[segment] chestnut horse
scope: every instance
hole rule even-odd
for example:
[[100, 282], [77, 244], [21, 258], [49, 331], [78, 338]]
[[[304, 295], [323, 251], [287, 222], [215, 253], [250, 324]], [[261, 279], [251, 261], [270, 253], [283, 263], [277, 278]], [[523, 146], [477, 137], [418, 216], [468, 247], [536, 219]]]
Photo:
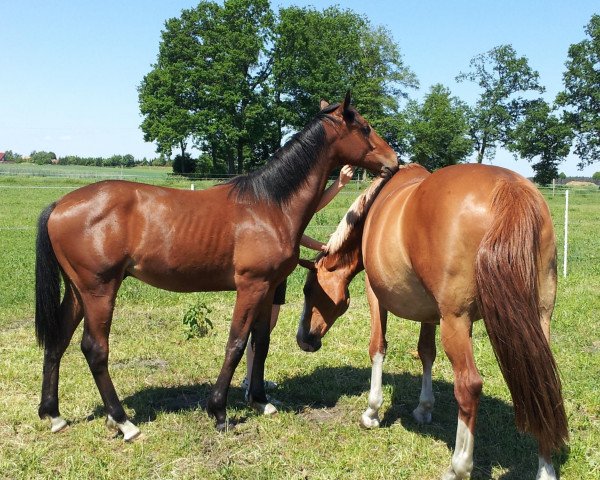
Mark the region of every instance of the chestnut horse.
[[431, 372], [436, 353], [435, 338], [436, 324], [440, 324], [442, 345], [452, 365], [455, 379], [454, 391], [459, 409], [455, 448], [450, 467], [443, 479], [469, 478], [473, 465], [474, 430], [482, 383], [474, 362], [471, 335], [473, 322], [483, 317], [492, 346], [513, 399], [517, 427], [532, 434], [539, 442], [539, 479], [556, 479], [550, 454], [563, 446], [568, 436], [567, 423], [557, 368], [549, 346], [550, 322], [556, 291], [556, 251], [553, 227], [546, 203], [533, 184], [516, 173], [502, 168], [473, 164], [452, 166], [430, 173], [419, 165], [403, 166], [385, 186], [378, 180], [355, 202], [328, 243], [328, 254], [318, 256], [315, 263], [300, 261], [310, 269], [304, 289], [305, 304], [297, 335], [298, 346], [307, 351], [318, 351], [323, 336], [349, 305], [348, 283], [364, 268], [371, 315], [371, 335], [369, 351], [372, 362], [371, 388], [367, 408], [360, 421], [366, 428], [379, 426], [378, 411], [382, 403], [382, 363], [385, 356], [387, 313], [421, 322], [418, 350], [423, 367], [422, 391], [413, 415], [418, 422], [430, 423], [434, 401]]
[[[207, 411], [214, 416], [218, 430], [226, 428], [226, 401], [231, 380], [251, 334], [256, 350], [249, 390], [249, 403], [265, 415], [277, 411], [268, 401], [264, 391], [263, 370], [269, 344], [269, 321], [274, 289], [298, 264], [300, 238], [314, 212], [332, 169], [345, 164], [357, 165], [387, 175], [398, 168], [397, 156], [350, 104], [349, 93], [342, 104], [329, 105], [322, 101], [322, 110], [307, 126], [278, 151], [268, 164], [256, 171], [203, 191], [186, 191], [121, 181], [104, 181], [75, 190], [52, 204], [41, 214], [38, 231], [36, 269], [36, 331], [39, 344], [45, 348], [41, 401], [38, 415], [50, 418], [52, 431], [60, 431], [67, 423], [59, 414], [58, 399], [59, 364], [77, 326], [85, 318], [81, 346], [105, 406], [109, 426], [120, 430], [126, 440], [135, 438], [140, 430], [129, 421], [115, 390], [108, 369], [109, 344], [108, 339], [117, 292], [124, 278], [130, 276], [162, 289], [183, 292], [236, 290], [237, 294], [223, 365], [207, 403]], [[65, 285], [64, 297], [60, 302], [60, 273]]]

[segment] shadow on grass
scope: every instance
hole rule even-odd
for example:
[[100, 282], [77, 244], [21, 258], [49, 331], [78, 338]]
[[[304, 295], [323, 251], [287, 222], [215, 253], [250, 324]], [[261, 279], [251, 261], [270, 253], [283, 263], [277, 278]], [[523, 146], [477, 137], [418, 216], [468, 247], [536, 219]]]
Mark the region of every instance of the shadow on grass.
[[[498, 468], [503, 472], [499, 478], [503, 480], [515, 480], [525, 478], [535, 478], [537, 470], [537, 444], [530, 436], [518, 433], [515, 428], [513, 409], [511, 405], [496, 398], [482, 394], [480, 402], [475, 438], [474, 466], [473, 479], [491, 479], [493, 469]], [[383, 374], [383, 385], [392, 387], [391, 406], [388, 397], [384, 401], [385, 414], [381, 419], [381, 428], [386, 428], [399, 422], [405, 429], [445, 443], [451, 451], [454, 447], [457, 421], [457, 407], [453, 391], [453, 384], [445, 381], [433, 380], [433, 388], [436, 401], [431, 425], [420, 425], [412, 418], [412, 410], [417, 406], [422, 377], [405, 373]], [[283, 403], [278, 410], [299, 413], [308, 409], [326, 411], [334, 408], [342, 396], [363, 396], [366, 405], [370, 379], [370, 368], [340, 367], [319, 367], [308, 375], [296, 377], [280, 383], [274, 396]], [[209, 383], [194, 385], [148, 388], [132, 395], [124, 400], [124, 404], [135, 410], [136, 414], [132, 421], [137, 424], [153, 421], [159, 412], [173, 412], [206, 409], [206, 401], [212, 387]], [[233, 385], [229, 392], [229, 407], [239, 408], [245, 406], [242, 389]], [[568, 459], [568, 452], [555, 457], [555, 467], [559, 474], [560, 466]], [[246, 418], [241, 417], [235, 423], [245, 422]], [[102, 415], [102, 408], [94, 414]]]

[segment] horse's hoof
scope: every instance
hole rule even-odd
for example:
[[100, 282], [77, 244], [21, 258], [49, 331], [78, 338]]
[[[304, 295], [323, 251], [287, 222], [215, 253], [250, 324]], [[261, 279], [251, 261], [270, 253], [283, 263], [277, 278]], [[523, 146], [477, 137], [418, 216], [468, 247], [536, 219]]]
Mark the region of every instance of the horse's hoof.
[[361, 422], [360, 422], [363, 427], [367, 429], [371, 429], [378, 428], [380, 425], [380, 421], [378, 417], [377, 416], [373, 417], [368, 416], [367, 414], [363, 414], [361, 417]]
[[432, 421], [432, 413], [421, 408], [422, 407], [418, 407], [413, 410], [412, 414], [415, 420], [420, 424], [430, 424]]
[[536, 476], [536, 480], [556, 480], [557, 478], [556, 473], [552, 464], [550, 461], [546, 461], [543, 457], [539, 456], [539, 468]]
[[51, 431], [52, 433], [56, 433], [62, 431], [68, 425], [66, 420], [59, 416], [51, 418]]
[[216, 428], [217, 432], [221, 433], [225, 433], [229, 431], [229, 430], [234, 427], [231, 425], [230, 427], [228, 420], [226, 419], [225, 421], [216, 423]]
[[125, 442], [130, 442], [140, 437], [141, 430], [128, 420], [124, 422], [120, 423], [116, 422], [109, 414], [107, 417], [106, 424], [107, 428], [111, 430], [116, 430], [120, 431], [123, 435]]
[[450, 468], [443, 474], [442, 479], [443, 480], [460, 480], [452, 468]]
[[268, 416], [276, 414], [278, 411], [276, 407], [271, 403], [263, 403], [253, 401], [249, 402], [250, 407], [254, 409], [257, 413]]

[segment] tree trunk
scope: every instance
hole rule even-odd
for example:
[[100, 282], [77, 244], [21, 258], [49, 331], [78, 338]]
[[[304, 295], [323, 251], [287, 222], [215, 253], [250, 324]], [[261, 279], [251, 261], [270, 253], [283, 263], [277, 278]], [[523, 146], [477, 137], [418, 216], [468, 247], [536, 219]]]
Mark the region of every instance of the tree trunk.
[[228, 174], [233, 175], [235, 175], [236, 171], [235, 158], [232, 151], [228, 151], [227, 157], [228, 169]]
[[481, 164], [483, 160], [485, 153], [486, 148], [487, 146], [487, 142], [485, 136], [484, 137], [480, 147], [478, 151], [477, 158], [477, 163]]
[[212, 170], [213, 172], [216, 170], [218, 161], [216, 144], [215, 143], [211, 143], [210, 151], [211, 151], [212, 166]]
[[187, 173], [185, 171], [185, 151], [186, 145], [184, 141], [182, 141], [184, 140], [180, 141], [181, 157], [181, 173], [183, 174]]
[[242, 175], [243, 171], [243, 167], [244, 161], [243, 154], [244, 144], [243, 142], [240, 138], [237, 143], [237, 173]]

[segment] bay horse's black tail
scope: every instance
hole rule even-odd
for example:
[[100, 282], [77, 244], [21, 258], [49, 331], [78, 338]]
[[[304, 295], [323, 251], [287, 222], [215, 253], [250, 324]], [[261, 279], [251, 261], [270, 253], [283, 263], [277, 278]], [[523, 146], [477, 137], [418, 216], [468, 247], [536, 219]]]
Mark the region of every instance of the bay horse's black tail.
[[56, 345], [59, 340], [60, 330], [59, 320], [60, 300], [60, 269], [48, 233], [48, 220], [55, 207], [54, 202], [44, 210], [39, 217], [36, 244], [35, 289], [36, 304], [35, 319], [35, 327], [38, 344], [42, 347], [51, 347]]
[[531, 187], [522, 183], [503, 181], [495, 189], [492, 204], [494, 218], [490, 228], [482, 240], [476, 259], [476, 278], [481, 312], [495, 354], [512, 396], [517, 429], [531, 433], [538, 440], [541, 453], [548, 455], [564, 446], [568, 436], [567, 418], [565, 413], [558, 370], [542, 327], [538, 290], [543, 201]]

